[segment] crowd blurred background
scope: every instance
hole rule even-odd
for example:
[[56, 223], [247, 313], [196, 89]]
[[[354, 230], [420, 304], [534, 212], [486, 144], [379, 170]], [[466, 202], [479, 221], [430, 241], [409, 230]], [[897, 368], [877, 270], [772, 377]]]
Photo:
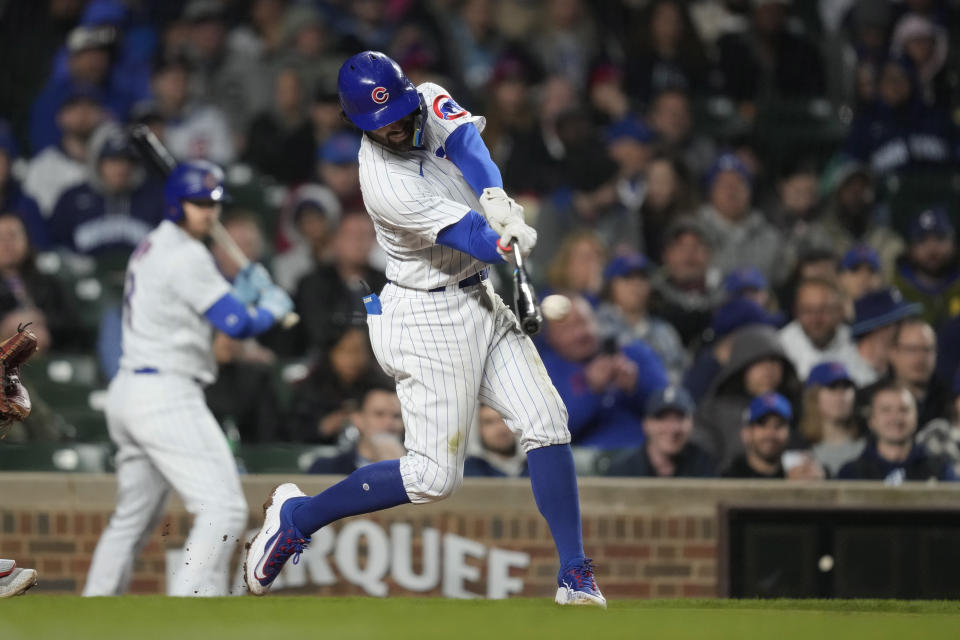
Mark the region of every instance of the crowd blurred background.
[[[362, 49], [382, 50], [397, 60], [413, 82], [439, 82], [464, 108], [486, 116], [485, 142], [540, 239], [530, 262], [542, 295], [564, 293], [574, 304], [536, 339], [549, 374], [567, 403], [579, 470], [584, 474], [814, 478], [953, 479], [960, 468], [960, 268], [955, 233], [960, 186], [957, 0], [425, 0], [0, 0], [0, 335], [27, 321], [42, 337], [42, 358], [23, 373], [34, 399], [34, 414], [0, 443], [0, 467], [110, 468], [101, 392], [118, 367], [124, 267], [130, 252], [161, 218], [162, 184], [137, 157], [123, 133], [125, 124], [145, 123], [182, 159], [207, 158], [225, 166], [230, 197], [223, 222], [251, 259], [262, 261], [294, 298], [303, 323], [256, 340], [214, 339], [221, 378], [207, 390], [210, 405], [249, 471], [291, 469], [346, 473], [366, 462], [401, 455], [403, 424], [396, 396], [371, 354], [360, 296], [384, 286], [383, 257], [362, 203], [357, 174], [358, 132], [344, 124], [335, 90], [340, 61]], [[481, 410], [468, 475], [523, 475], [525, 466], [514, 437], [494, 410]], [[506, 300], [513, 298], [508, 272], [493, 279]], [[232, 279], [237, 267], [213, 248], [223, 274]]]

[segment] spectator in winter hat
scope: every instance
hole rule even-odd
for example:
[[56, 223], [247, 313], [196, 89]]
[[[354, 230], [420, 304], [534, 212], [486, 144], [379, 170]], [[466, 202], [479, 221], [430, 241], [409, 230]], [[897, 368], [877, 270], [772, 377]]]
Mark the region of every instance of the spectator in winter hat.
[[938, 326], [948, 319], [960, 314], [960, 258], [957, 251], [954, 226], [945, 207], [939, 206], [921, 211], [911, 222], [907, 251], [898, 259], [893, 281], [906, 300], [923, 305], [923, 317], [934, 326]]

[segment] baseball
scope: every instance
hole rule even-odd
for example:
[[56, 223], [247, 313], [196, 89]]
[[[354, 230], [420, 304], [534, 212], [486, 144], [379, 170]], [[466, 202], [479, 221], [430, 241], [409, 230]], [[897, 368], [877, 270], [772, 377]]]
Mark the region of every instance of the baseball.
[[557, 294], [546, 296], [541, 304], [541, 310], [546, 320], [555, 321], [563, 320], [569, 314], [571, 307], [571, 300], [565, 296]]

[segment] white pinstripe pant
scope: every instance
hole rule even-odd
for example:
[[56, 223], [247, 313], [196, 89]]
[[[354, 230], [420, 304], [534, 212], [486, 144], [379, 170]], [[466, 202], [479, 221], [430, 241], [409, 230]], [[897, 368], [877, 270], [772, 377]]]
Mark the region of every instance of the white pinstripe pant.
[[107, 422], [111, 438], [119, 448], [116, 459], [118, 490], [116, 509], [96, 548], [83, 594], [87, 596], [122, 594], [129, 585], [135, 558], [162, 516], [169, 489], [173, 488], [182, 498], [188, 511], [194, 515], [194, 523], [185, 544], [184, 565], [178, 569], [174, 582], [168, 586], [168, 594], [178, 596], [211, 596], [228, 595], [227, 582], [231, 555], [248, 519], [248, 511], [233, 457], [223, 433], [207, 407], [201, 386], [187, 377], [161, 374], [137, 374], [121, 371], [110, 384], [107, 407]]
[[399, 462], [406, 492], [414, 504], [447, 498], [461, 485], [468, 433], [475, 420], [479, 401], [499, 411], [509, 428], [520, 435], [523, 451], [570, 442], [566, 408], [554, 387], [530, 338], [521, 332], [515, 316], [487, 282], [465, 288], [449, 287], [443, 292], [428, 292], [387, 284], [381, 295], [382, 314], [367, 314], [373, 351], [384, 370], [395, 378], [404, 420], [406, 456]]

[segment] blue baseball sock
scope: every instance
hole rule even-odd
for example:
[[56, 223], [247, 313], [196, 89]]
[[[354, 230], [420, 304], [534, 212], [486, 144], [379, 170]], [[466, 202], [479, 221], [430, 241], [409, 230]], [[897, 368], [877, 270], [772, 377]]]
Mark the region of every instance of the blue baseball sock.
[[543, 447], [532, 450], [527, 454], [528, 465], [534, 497], [539, 510], [547, 521], [556, 546], [562, 566], [584, 558], [577, 480], [571, 448], [568, 444]]
[[372, 512], [410, 502], [403, 485], [398, 459], [369, 464], [357, 470], [343, 480], [310, 499], [304, 501], [293, 510], [292, 521], [300, 532], [310, 535], [330, 523], [345, 517]]

